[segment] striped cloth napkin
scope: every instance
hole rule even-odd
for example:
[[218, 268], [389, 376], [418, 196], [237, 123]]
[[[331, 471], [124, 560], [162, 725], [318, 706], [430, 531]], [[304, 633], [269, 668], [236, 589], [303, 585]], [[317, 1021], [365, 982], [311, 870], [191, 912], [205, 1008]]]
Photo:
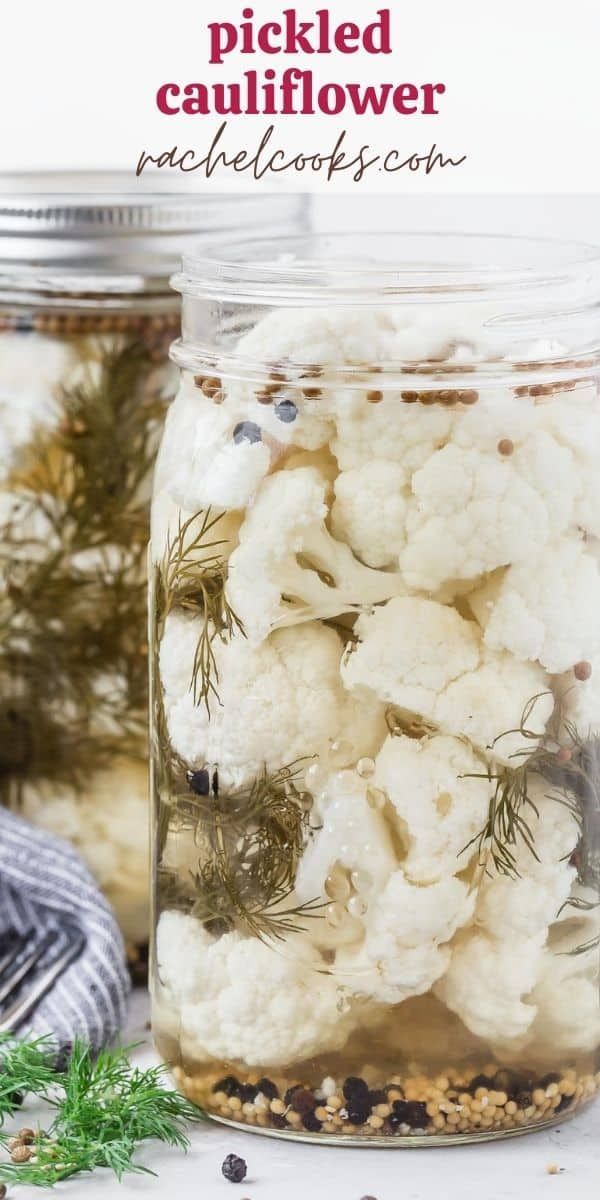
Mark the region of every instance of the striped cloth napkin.
[[[78, 926], [84, 934], [85, 946], [80, 956], [61, 976], [18, 1034], [51, 1035], [61, 1047], [68, 1047], [77, 1035], [99, 1049], [115, 1036], [124, 1023], [130, 986], [122, 937], [110, 908], [82, 860], [69, 844], [46, 832], [35, 828], [8, 811], [0, 808], [0, 940], [13, 930], [24, 937], [39, 936], [51, 930], [64, 939], [64, 926]], [[57, 953], [55, 947], [49, 951], [48, 962]]]

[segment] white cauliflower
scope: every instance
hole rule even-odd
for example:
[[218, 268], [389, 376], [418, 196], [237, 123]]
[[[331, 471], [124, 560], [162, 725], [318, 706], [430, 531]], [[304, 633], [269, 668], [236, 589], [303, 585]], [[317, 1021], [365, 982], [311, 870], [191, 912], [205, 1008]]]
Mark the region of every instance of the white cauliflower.
[[558, 539], [532, 555], [528, 562], [509, 567], [488, 603], [485, 630], [485, 643], [494, 650], [507, 650], [521, 660], [537, 660], [552, 674], [564, 672], [581, 660], [587, 660], [600, 652], [600, 624], [597, 619], [600, 606], [600, 569], [596, 560], [586, 552], [585, 543], [576, 537]]
[[569, 448], [574, 457], [576, 471], [580, 485], [573, 516], [573, 523], [595, 537], [600, 537], [600, 479], [597, 467], [600, 451], [600, 409], [597, 383], [581, 381], [571, 390], [558, 393], [538, 408], [557, 441]]
[[257, 648], [239, 635], [228, 642], [214, 641], [220, 703], [212, 703], [210, 721], [204, 705], [196, 705], [190, 688], [194, 657], [201, 626], [200, 618], [170, 614], [160, 648], [160, 668], [168, 726], [174, 748], [190, 763], [217, 762], [224, 785], [237, 786], [247, 782], [264, 768], [275, 769], [303, 757], [327, 753], [329, 742], [342, 737], [348, 746], [348, 762], [377, 750], [385, 733], [382, 706], [373, 698], [348, 696], [338, 675], [342, 646], [335, 631], [315, 623], [275, 633]]
[[477, 930], [465, 930], [459, 934], [453, 946], [450, 964], [445, 974], [435, 986], [435, 994], [458, 1016], [472, 1032], [486, 1041], [504, 1041], [520, 1037], [532, 1027], [537, 1010], [529, 997], [540, 973], [543, 938], [527, 937], [498, 941]]
[[[327, 778], [311, 812], [312, 834], [299, 865], [295, 885], [295, 893], [302, 904], [318, 898], [330, 903], [333, 898], [327, 895], [325, 885], [329, 875], [345, 876], [347, 895], [334, 906], [342, 909], [354, 896], [366, 910], [372, 899], [380, 893], [397, 864], [390, 830], [384, 816], [369, 803], [369, 785], [352, 770], [337, 771]], [[341, 924], [332, 925], [327, 919], [311, 921], [307, 934], [318, 946], [334, 946], [342, 942], [354, 942], [364, 934], [363, 914], [359, 910], [354, 915], [352, 902]], [[360, 880], [358, 889], [351, 885], [352, 875], [357, 872]]]
[[3, 449], [0, 476], [6, 479], [17, 460], [21, 448], [34, 441], [37, 431], [41, 433], [53, 427], [59, 419], [58, 390], [65, 381], [75, 361], [75, 352], [69, 342], [35, 333], [3, 332], [0, 336], [0, 439]]
[[475, 624], [466, 621], [454, 609], [420, 597], [398, 597], [370, 613], [359, 616], [354, 629], [360, 641], [353, 651], [345, 656], [342, 667], [342, 676], [347, 687], [369, 688], [376, 691], [380, 699], [428, 718], [433, 718], [436, 699], [452, 681], [477, 668], [480, 661], [480, 636]]
[[[342, 388], [328, 376], [328, 368], [357, 367], [379, 362], [389, 357], [388, 350], [392, 328], [389, 314], [384, 310], [359, 309], [354, 311], [332, 307], [328, 309], [273, 310], [241, 337], [236, 347], [236, 354], [247, 361], [264, 365], [264, 383], [232, 382], [228, 383], [226, 402], [243, 410], [245, 418], [257, 422], [276, 440], [313, 451], [330, 442], [334, 431], [333, 419], [339, 411], [345, 415], [364, 406], [364, 390]], [[261, 403], [257, 397], [269, 384], [281, 384], [271, 395], [271, 403]]]
[[410, 474], [422, 466], [435, 452], [444, 446], [450, 435], [455, 417], [452, 410], [438, 405], [424, 406], [418, 403], [404, 403], [399, 394], [386, 392], [383, 399], [376, 403], [367, 403], [363, 394], [358, 393], [359, 404], [339, 418], [331, 448], [343, 472], [366, 465], [371, 465], [374, 460], [386, 459], [396, 462]]
[[579, 955], [557, 953], [554, 949], [545, 951], [537, 983], [530, 998], [537, 1008], [537, 1015], [526, 1044], [527, 1058], [547, 1060], [549, 1055], [556, 1059], [562, 1056], [593, 1052], [600, 1044], [600, 1021], [598, 948]]
[[194, 917], [174, 912], [163, 913], [158, 924], [156, 955], [160, 997], [180, 1014], [181, 1050], [188, 1059], [200, 1063], [215, 1059], [264, 1068], [283, 1067], [327, 1051], [340, 1051], [357, 1022], [356, 1009], [340, 1007], [337, 981], [326, 971], [321, 957], [305, 943], [301, 948], [289, 942], [284, 949], [232, 932], [214, 941]]
[[[537, 664], [517, 661], [510, 655], [484, 651], [480, 667], [452, 682], [438, 699], [435, 708], [435, 721], [443, 731], [459, 736], [466, 736], [472, 744], [497, 761], [514, 764], [516, 754], [521, 757], [535, 748], [536, 743], [531, 734], [539, 736], [543, 734], [554, 707], [549, 678]], [[536, 698], [527, 720], [528, 737], [520, 733], [520, 727], [525, 711]]]
[[233, 412], [227, 406], [212, 404], [197, 388], [185, 381], [169, 410], [156, 468], [155, 491], [165, 489], [181, 508], [190, 513], [211, 506], [224, 509], [243, 508], [251, 499], [271, 465], [272, 451], [263, 438], [261, 428], [244, 420], [239, 411]]
[[22, 813], [36, 825], [70, 841], [84, 858], [115, 911], [125, 937], [136, 944], [146, 941], [148, 936], [149, 880], [148, 846], [149, 814], [147, 767], [145, 763], [120, 757], [110, 768], [91, 775], [83, 791], [56, 784], [25, 785], [22, 790]]
[[427, 884], [464, 869], [475, 852], [472, 846], [468, 853], [463, 853], [484, 827], [488, 814], [491, 785], [487, 779], [474, 777], [485, 775], [486, 767], [465, 742], [453, 737], [437, 735], [416, 740], [405, 736], [389, 736], [376, 759], [375, 784], [388, 795], [398, 820], [398, 834], [404, 844], [403, 870], [410, 881]]
[[406, 713], [415, 714], [427, 723], [453, 735], [467, 737], [475, 747], [493, 754], [499, 761], [507, 761], [517, 752], [534, 749], [535, 743], [518, 732], [525, 707], [533, 697], [539, 696], [529, 720], [529, 729], [542, 735], [553, 708], [548, 678], [537, 665], [517, 661], [506, 654], [493, 654], [482, 645], [480, 632], [476, 624], [461, 617], [454, 609], [420, 597], [398, 597], [369, 614], [361, 614], [355, 626], [360, 642], [342, 661], [342, 677], [346, 686], [364, 695], [366, 689]]
[[449, 876], [427, 886], [419, 886], [411, 883], [399, 868], [390, 877], [386, 885], [373, 902], [365, 919], [366, 928], [364, 942], [358, 949], [341, 947], [336, 954], [335, 974], [337, 980], [353, 994], [393, 1004], [428, 991], [447, 969], [450, 958], [449, 943], [456, 931], [472, 919], [475, 898], [466, 884], [457, 878]]
[[476, 923], [489, 935], [499, 940], [542, 936], [546, 940], [549, 930], [570, 895], [577, 871], [569, 861], [581, 835], [578, 825], [569, 809], [548, 795], [548, 786], [541, 778], [535, 777], [528, 782], [528, 793], [533, 805], [524, 814], [535, 849], [534, 855], [521, 837], [511, 849], [515, 858], [516, 878], [497, 874], [490, 863], [480, 885], [475, 917]]
[[348, 543], [353, 552], [367, 565], [376, 569], [398, 564], [398, 557], [405, 541], [406, 489], [406, 474], [401, 464], [383, 459], [340, 473], [335, 482], [335, 499], [331, 513], [332, 531], [335, 537]]
[[272, 629], [318, 618], [330, 618], [346, 612], [379, 603], [403, 589], [398, 575], [376, 571], [358, 562], [347, 545], [334, 539], [325, 526], [328, 509], [326, 501], [327, 483], [315, 468], [300, 468], [293, 471], [280, 471], [265, 480], [240, 530], [238, 546], [229, 559], [227, 598], [244, 626], [248, 638], [253, 644], [262, 641]]
[[412, 478], [413, 499], [408, 511], [405, 548], [400, 555], [400, 565], [409, 587], [434, 591], [447, 580], [474, 579], [502, 565], [513, 563], [525, 564], [527, 571], [540, 547], [562, 532], [568, 525], [579, 485], [571, 454], [544, 432], [529, 439], [510, 456], [449, 444], [433, 455]]

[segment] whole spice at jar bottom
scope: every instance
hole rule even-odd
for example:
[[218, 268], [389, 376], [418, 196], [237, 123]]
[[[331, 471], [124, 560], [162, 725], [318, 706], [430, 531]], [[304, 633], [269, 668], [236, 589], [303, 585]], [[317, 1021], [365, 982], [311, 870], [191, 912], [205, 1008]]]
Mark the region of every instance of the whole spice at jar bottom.
[[246, 1080], [232, 1075], [220, 1078], [186, 1075], [179, 1066], [173, 1069], [178, 1084], [188, 1097], [213, 1114], [252, 1127], [271, 1128], [292, 1133], [313, 1133], [323, 1139], [332, 1134], [362, 1139], [374, 1134], [395, 1138], [443, 1136], [449, 1138], [537, 1127], [554, 1122], [559, 1114], [570, 1115], [600, 1092], [600, 1060], [595, 1072], [577, 1073], [574, 1068], [544, 1073], [487, 1065], [485, 1070], [465, 1072], [451, 1066], [443, 1075], [395, 1075], [377, 1088], [370, 1088], [366, 1079], [355, 1075], [339, 1082], [333, 1078], [285, 1087], [275, 1071], [273, 1082], [284, 1099], [275, 1098], [266, 1105], [257, 1090], [255, 1101], [242, 1105], [239, 1094]]

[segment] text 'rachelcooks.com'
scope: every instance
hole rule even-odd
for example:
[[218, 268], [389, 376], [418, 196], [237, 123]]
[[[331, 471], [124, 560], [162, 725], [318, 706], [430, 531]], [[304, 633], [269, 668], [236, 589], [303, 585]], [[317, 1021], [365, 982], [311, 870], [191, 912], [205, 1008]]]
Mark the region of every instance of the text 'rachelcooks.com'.
[[353, 145], [348, 130], [342, 130], [330, 148], [289, 153], [277, 146], [274, 126], [270, 125], [255, 148], [229, 146], [227, 122], [222, 122], [206, 149], [183, 149], [177, 146], [155, 153], [144, 150], [139, 155], [136, 172], [139, 177], [146, 169], [172, 170], [186, 174], [197, 173], [207, 179], [229, 173], [246, 175], [258, 181], [270, 175], [313, 175], [331, 183], [336, 176], [345, 175], [357, 183], [377, 171], [392, 176], [402, 171], [427, 175], [440, 170], [460, 167], [466, 160], [466, 155], [451, 156], [442, 152], [435, 143], [423, 150], [392, 148], [382, 151], [374, 150], [369, 144]]

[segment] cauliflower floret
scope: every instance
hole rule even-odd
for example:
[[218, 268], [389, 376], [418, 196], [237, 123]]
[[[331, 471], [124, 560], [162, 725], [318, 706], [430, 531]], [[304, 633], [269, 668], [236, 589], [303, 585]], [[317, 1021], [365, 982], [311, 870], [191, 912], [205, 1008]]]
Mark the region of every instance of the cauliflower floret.
[[484, 932], [465, 930], [457, 938], [453, 946], [450, 964], [445, 974], [435, 986], [435, 993], [452, 1011], [456, 1013], [471, 1031], [486, 1041], [503, 1041], [520, 1037], [528, 1031], [533, 1023], [537, 1010], [529, 998], [540, 971], [543, 938], [526, 937], [519, 939], [514, 937], [501, 941], [488, 937]]
[[149, 875], [148, 864], [148, 840], [149, 818], [147, 769], [146, 763], [119, 757], [109, 769], [95, 773], [88, 778], [84, 791], [49, 783], [27, 784], [22, 788], [22, 814], [32, 823], [72, 842], [87, 863], [115, 911], [125, 937], [136, 944], [146, 941], [148, 936]]
[[326, 973], [321, 957], [307, 945], [286, 945], [285, 950], [232, 932], [215, 941], [209, 938], [196, 918], [172, 912], [162, 914], [157, 931], [157, 965], [160, 984], [180, 1013], [181, 1043], [184, 1056], [199, 1063], [213, 1059], [242, 1063], [249, 1067], [283, 1067], [326, 1051], [342, 1049], [357, 1021], [356, 1006], [340, 1012], [338, 981]]
[[340, 388], [327, 378], [327, 366], [356, 366], [385, 360], [389, 343], [391, 327], [389, 315], [384, 311], [326, 309], [274, 310], [240, 338], [235, 353], [250, 362], [265, 364], [264, 375], [265, 383], [272, 384], [271, 403], [261, 403], [257, 396], [264, 391], [264, 384], [228, 383], [226, 400], [242, 409], [246, 418], [259, 424], [276, 440], [308, 450], [315, 450], [329, 443], [334, 431], [333, 417], [339, 412], [346, 413], [364, 406], [364, 391]]
[[376, 571], [357, 562], [348, 546], [335, 540], [325, 527], [327, 482], [314, 468], [301, 468], [294, 471], [280, 471], [265, 480], [240, 530], [239, 545], [230, 558], [227, 588], [229, 602], [243, 623], [248, 638], [253, 644], [262, 641], [272, 629], [318, 618], [330, 618], [345, 612], [378, 603], [403, 590], [399, 575]]
[[527, 1042], [527, 1054], [530, 1059], [554, 1057], [594, 1051], [600, 1044], [600, 1015], [598, 961], [598, 948], [581, 955], [558, 954], [554, 951], [545, 951], [537, 984], [532, 993], [531, 1000], [537, 1007], [537, 1015]]
[[488, 814], [491, 785], [487, 779], [475, 777], [485, 775], [486, 767], [465, 742], [455, 738], [437, 735], [418, 740], [404, 736], [388, 737], [376, 760], [375, 784], [386, 792], [398, 817], [398, 832], [407, 849], [401, 864], [406, 875], [412, 882], [429, 883], [463, 869], [475, 851], [463, 853], [484, 827]]
[[169, 410], [156, 468], [155, 492], [166, 490], [180, 507], [191, 514], [209, 506], [226, 509], [244, 508], [252, 498], [271, 465], [271, 449], [263, 439], [260, 426], [243, 421], [242, 416], [224, 405], [211, 404], [199, 390], [185, 381]]
[[450, 959], [450, 951], [447, 945], [458, 929], [472, 920], [474, 897], [465, 883], [454, 877], [447, 877], [426, 887], [411, 884], [400, 868], [391, 875], [386, 886], [369, 908], [364, 942], [358, 950], [341, 948], [336, 955], [335, 975], [339, 982], [353, 993], [388, 1003], [398, 1003], [412, 996], [426, 993], [446, 970]]
[[586, 552], [584, 543], [576, 537], [559, 539], [536, 553], [525, 564], [512, 566], [505, 573], [494, 596], [490, 598], [485, 633], [485, 643], [494, 650], [508, 650], [519, 659], [538, 660], [551, 674], [560, 673], [600, 652], [600, 624], [597, 619], [600, 606], [600, 569], [594, 558]]
[[58, 388], [66, 382], [68, 374], [75, 362], [75, 353], [71, 343], [36, 333], [3, 332], [0, 338], [0, 438], [3, 449], [0, 476], [6, 478], [14, 466], [21, 448], [32, 441], [37, 431], [51, 429], [59, 419]]
[[[364, 933], [361, 909], [380, 893], [397, 864], [389, 827], [383, 815], [369, 804], [369, 786], [353, 770], [337, 771], [327, 778], [311, 813], [312, 834], [299, 865], [295, 883], [295, 893], [302, 903], [319, 898], [330, 904], [334, 899], [332, 919], [312, 921], [307, 933], [316, 944], [327, 947], [359, 940]], [[329, 896], [324, 887], [328, 879], [334, 884], [333, 895]]]
[[404, 527], [406, 508], [406, 473], [399, 464], [389, 460], [380, 460], [340, 473], [335, 483], [335, 499], [331, 513], [332, 531], [335, 537], [348, 543], [355, 554], [370, 567], [381, 568], [396, 564], [405, 540]]
[[596, 537], [600, 536], [600, 482], [597, 463], [600, 455], [600, 409], [597, 383], [579, 382], [575, 388], [564, 393], [559, 393], [539, 408], [557, 441], [568, 447], [574, 456], [580, 488], [573, 516], [573, 523]]
[[495, 873], [490, 863], [480, 885], [476, 912], [476, 922], [489, 935], [500, 939], [546, 936], [569, 896], [576, 876], [576, 870], [569, 861], [581, 835], [578, 825], [569, 809], [548, 795], [548, 785], [537, 776], [528, 781], [528, 792], [532, 805], [524, 814], [535, 850], [534, 855], [523, 838], [519, 838], [511, 850], [514, 855], [517, 875], [513, 877]]
[[367, 688], [380, 698], [450, 734], [467, 737], [475, 747], [493, 754], [499, 761], [507, 761], [517, 752], [534, 749], [535, 743], [518, 732], [525, 707], [533, 697], [539, 696], [528, 722], [530, 730], [542, 734], [554, 705], [547, 676], [538, 666], [484, 650], [477, 625], [464, 619], [453, 609], [421, 597], [399, 597], [359, 618], [356, 625], [360, 643], [342, 659], [342, 676], [346, 686], [362, 695]]
[[397, 463], [410, 474], [422, 466], [440, 447], [444, 446], [451, 432], [454, 420], [453, 411], [438, 405], [426, 406], [404, 403], [398, 393], [387, 393], [379, 403], [366, 403], [364, 397], [359, 393], [360, 402], [355, 409], [345, 413], [338, 422], [335, 436], [331, 443], [331, 448], [337, 459], [341, 470], [346, 471], [366, 465], [372, 468], [373, 460], [386, 459]]
[[400, 564], [409, 587], [434, 591], [447, 580], [472, 579], [507, 563], [525, 563], [528, 571], [539, 548], [565, 529], [570, 519], [579, 484], [570, 452], [543, 433], [530, 439], [510, 457], [451, 444], [436, 452], [412, 478], [413, 499], [409, 508], [406, 531], [406, 546], [400, 556]]
[[373, 698], [349, 696], [344, 690], [338, 673], [342, 647], [335, 631], [315, 623], [292, 630], [279, 630], [257, 648], [240, 636], [228, 642], [214, 641], [220, 703], [212, 703], [210, 721], [204, 705], [196, 705], [190, 687], [194, 657], [201, 626], [200, 619], [173, 613], [168, 617], [160, 651], [160, 668], [169, 733], [174, 747], [190, 763], [217, 762], [224, 786], [237, 786], [247, 782], [265, 767], [274, 770], [299, 758], [326, 753], [330, 741], [341, 737], [348, 746], [348, 762], [377, 750], [386, 732], [382, 706]]
[[553, 711], [554, 705], [549, 678], [537, 664], [519, 662], [507, 654], [495, 654], [489, 651], [483, 653], [481, 665], [475, 670], [452, 682], [438, 699], [435, 708], [435, 723], [448, 733], [466, 736], [473, 744], [499, 762], [514, 763], [515, 754], [521, 756], [535, 749], [536, 741], [521, 734], [520, 727], [525, 711], [535, 697], [535, 703], [526, 722], [529, 734], [542, 735]]
[[437, 696], [454, 680], [478, 667], [480, 659], [480, 639], [476, 624], [465, 621], [454, 609], [420, 597], [397, 597], [387, 604], [359, 617], [354, 628], [359, 640], [357, 647], [345, 656], [342, 666], [342, 676], [347, 687], [368, 687], [377, 692], [380, 698], [408, 711], [432, 718]]

